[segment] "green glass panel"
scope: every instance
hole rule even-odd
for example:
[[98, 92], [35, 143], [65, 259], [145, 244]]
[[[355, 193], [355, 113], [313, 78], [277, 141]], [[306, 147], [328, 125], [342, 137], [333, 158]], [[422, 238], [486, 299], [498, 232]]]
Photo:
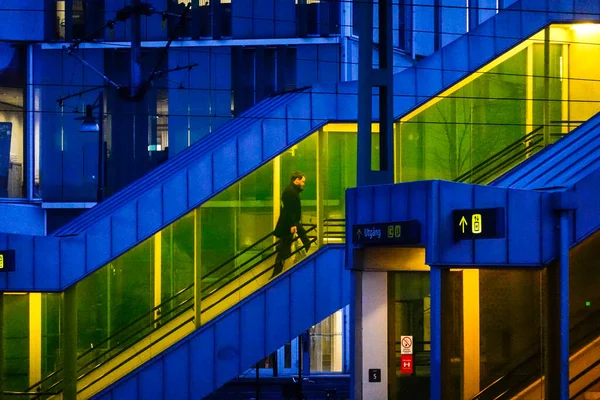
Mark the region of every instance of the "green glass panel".
[[4, 364], [2, 371], [4, 382], [4, 390], [9, 391], [24, 391], [28, 386], [29, 380], [29, 296], [25, 294], [23, 295], [8, 295], [4, 294], [4, 336], [3, 340], [4, 350]]
[[42, 293], [42, 379], [55, 370], [63, 363], [60, 358], [61, 350], [61, 322], [62, 294], [58, 293]]

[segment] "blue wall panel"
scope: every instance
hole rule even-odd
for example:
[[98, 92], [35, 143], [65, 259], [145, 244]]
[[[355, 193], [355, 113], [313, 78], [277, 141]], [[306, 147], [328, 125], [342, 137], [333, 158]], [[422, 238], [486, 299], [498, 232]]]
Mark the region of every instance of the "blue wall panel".
[[155, 187], [150, 190], [145, 192], [138, 200], [137, 205], [137, 210], [138, 214], [141, 218], [138, 219], [138, 237], [145, 237], [156, 232], [162, 225], [163, 221], [163, 199], [161, 187]]
[[210, 155], [204, 156], [195, 162], [188, 170], [188, 187], [189, 205], [192, 207], [197, 205], [202, 200], [208, 197], [213, 191], [212, 177], [213, 173], [212, 164], [212, 159]]
[[110, 218], [103, 218], [91, 227], [86, 232], [87, 237], [86, 242], [86, 272], [89, 272], [98, 267], [104, 264], [107, 260], [111, 258], [111, 237], [105, 233], [110, 231]]
[[281, 38], [282, 37], [292, 37], [296, 36], [296, 5], [294, 0], [274, 0], [275, 16], [275, 37]]
[[291, 301], [290, 305], [291, 331], [291, 336], [297, 336], [311, 324], [311, 321], [316, 321], [316, 289], [315, 291], [316, 269], [315, 262], [311, 260], [311, 263], [296, 273], [294, 278], [291, 282]]
[[503, 53], [514, 46], [522, 40], [518, 39], [518, 38], [522, 37], [521, 32], [521, 21], [520, 14], [516, 12], [507, 12], [503, 13], [499, 13], [495, 18], [495, 50], [497, 55]]
[[[511, 191], [509, 195], [507, 214], [507, 231], [509, 251], [509, 262], [517, 264], [534, 264], [540, 262], [540, 254], [539, 250], [541, 245], [540, 240], [540, 212], [539, 208], [541, 203], [540, 197], [532, 198], [531, 193], [522, 191]], [[519, 235], [518, 232], [528, 232], [527, 236], [527, 240], [523, 240], [525, 235]], [[537, 248], [537, 252], [532, 250]]]
[[86, 260], [85, 253], [85, 236], [75, 236], [73, 237], [69, 237], [61, 238], [60, 247], [60, 256], [61, 276], [60, 278], [62, 287], [65, 287], [77, 281], [86, 272], [85, 264]]
[[214, 325], [210, 327], [206, 328], [190, 339], [190, 363], [191, 393], [200, 398], [207, 394], [212, 392], [215, 388], [215, 375], [213, 366], [215, 363], [215, 343], [214, 339], [215, 333]]
[[410, 195], [409, 199], [408, 208], [410, 212], [409, 219], [418, 219], [422, 221], [428, 221], [426, 223], [421, 224], [421, 241], [425, 241], [428, 235], [430, 210], [431, 195], [430, 186], [425, 182], [415, 182], [410, 186], [409, 191]]
[[184, 170], [176, 175], [169, 178], [163, 185], [162, 197], [163, 213], [166, 222], [179, 217], [184, 214], [185, 214], [188, 208], [187, 175]]
[[247, 151], [250, 149], [263, 149], [262, 137], [259, 130], [250, 130], [242, 133], [238, 136], [238, 152], [239, 160], [238, 158], [239, 174], [243, 175], [249, 172], [262, 162], [262, 151]]
[[[338, 94], [336, 104], [337, 107], [335, 116], [336, 120], [345, 121], [355, 121], [358, 111], [358, 95], [357, 97], [358, 90], [356, 82], [352, 82], [348, 83], [339, 83], [336, 90]], [[394, 86], [394, 93], [396, 93], [396, 86]], [[396, 113], [396, 105], [394, 105], [394, 110]]]
[[315, 271], [316, 279], [316, 320], [321, 321], [330, 315], [332, 309], [341, 304], [342, 294], [341, 295], [342, 269], [333, 267], [339, 262], [339, 255], [334, 252], [328, 252], [321, 257], [317, 258]]
[[598, 205], [598, 188], [600, 188], [600, 173], [597, 172], [592, 174], [576, 185], [575, 188], [577, 195], [577, 206], [579, 211], [576, 211], [576, 223], [575, 223], [577, 238], [582, 238], [590, 234], [598, 228], [598, 224], [600, 220], [600, 208]]
[[600, 3], [596, 1], [582, 0], [573, 0], [574, 12], [577, 13], [583, 13], [581, 14], [576, 14], [576, 17], [584, 19], [588, 21], [598, 21], [600, 18]]
[[410, 68], [403, 72], [403, 79], [394, 79], [394, 106], [393, 104], [394, 115], [401, 115], [406, 113], [407, 111], [415, 106], [417, 102], [416, 95], [416, 69]]
[[158, 361], [150, 361], [147, 366], [147, 367], [140, 371], [139, 382], [147, 382], [147, 384], [138, 385], [139, 398], [144, 399], [166, 399], [165, 395], [165, 390], [163, 382], [164, 366], [162, 360]]
[[274, 4], [276, 0], [254, 0], [253, 9], [253, 38], [275, 38], [275, 21]]
[[[287, 117], [285, 121], [285, 129], [287, 132], [287, 143], [288, 145], [296, 142], [314, 128], [314, 122], [311, 117], [313, 112], [313, 106], [309, 94], [303, 94], [298, 96], [294, 102], [287, 107]], [[320, 90], [320, 88], [316, 88], [315, 90]]]
[[31, 235], [46, 235], [46, 211], [38, 205], [16, 204], [8, 204], [4, 203], [0, 205], [0, 226], [3, 233], [7, 233]]
[[336, 44], [332, 45], [317, 45], [319, 62], [318, 69], [318, 83], [334, 83], [340, 81], [339, 70], [339, 64], [340, 60], [339, 55], [339, 46]]
[[277, 349], [283, 343], [290, 339], [290, 326], [288, 318], [282, 318], [283, 315], [289, 315], [290, 305], [290, 282], [288, 277], [284, 279], [279, 279], [273, 286], [269, 288], [266, 294], [266, 323], [269, 328], [266, 333], [266, 348], [273, 350]]
[[120, 209], [113, 214], [111, 222], [111, 228], [112, 246], [111, 244], [112, 255], [115, 256], [132, 247], [138, 241], [137, 230], [137, 202], [131, 202]]
[[241, 367], [251, 365], [262, 358], [263, 354], [268, 352], [265, 346], [265, 324], [266, 320], [265, 309], [265, 295], [259, 295], [254, 297], [242, 306], [240, 312], [240, 318], [242, 339], [247, 343], [252, 343], [252, 345], [242, 345], [240, 351]]
[[189, 373], [190, 369], [189, 350], [190, 342], [186, 342], [179, 345], [165, 357], [164, 364], [164, 399], [186, 399], [191, 398], [189, 389], [190, 387], [190, 378]]
[[222, 385], [229, 381], [237, 372], [240, 366], [240, 343], [242, 339], [240, 328], [240, 312], [238, 308], [233, 312], [220, 319], [217, 323], [215, 333], [215, 349], [216, 353], [215, 362], [215, 382], [217, 387]]
[[39, 290], [57, 291], [60, 287], [60, 271], [59, 240], [51, 237], [36, 237], [34, 240], [34, 252], [35, 268], [34, 287]]
[[114, 393], [114, 399], [132, 399], [138, 397], [137, 386], [137, 379], [128, 379], [116, 386]]
[[52, 3], [44, 0], [31, 0], [24, 2], [21, 0], [2, 0], [0, 11], [0, 18], [3, 28], [0, 32], [0, 41], [33, 41], [38, 42], [44, 40], [44, 35], [45, 21], [44, 10], [50, 8]]
[[[439, 261], [447, 265], [469, 263], [473, 263], [473, 246], [471, 241], [465, 241], [455, 242], [453, 236], [454, 224], [451, 210], [469, 208], [473, 207], [473, 194], [471, 185], [457, 185], [447, 182], [439, 182], [440, 191], [439, 200], [439, 213], [440, 219], [438, 227], [437, 226], [440, 250], [443, 255]], [[430, 229], [437, 229], [434, 225]]]
[[[475, 263], [483, 264], [508, 263], [507, 245], [508, 245], [506, 237], [501, 239], [485, 240], [475, 240], [473, 243], [475, 251], [474, 260]], [[507, 192], [502, 189], [479, 186], [474, 186], [474, 204], [475, 208], [490, 208], [501, 207], [506, 209], [507, 201]]]
[[[546, 263], [556, 256], [558, 248], [556, 242], [556, 237], [554, 233], [558, 234], [558, 231], [556, 230], [557, 222], [555, 219], [556, 214], [553, 210], [554, 206], [553, 200], [551, 196], [541, 196], [541, 211], [542, 219], [540, 228], [542, 233], [541, 240], [541, 248], [540, 255], [542, 262]], [[600, 214], [597, 215], [597, 220], [600, 221]], [[547, 216], [553, 217], [551, 219]]]
[[417, 98], [420, 101], [427, 99], [436, 93], [439, 92], [442, 86], [442, 62], [441, 53], [438, 52], [420, 62], [417, 66], [416, 90]]
[[[449, 47], [441, 50], [442, 55], [443, 75], [442, 79], [444, 87], [445, 86], [452, 84], [469, 74], [469, 59], [467, 55], [469, 54], [469, 41], [467, 37], [462, 37], [457, 40]], [[457, 56], [457, 54], [461, 54], [463, 56]]]
[[253, 0], [236, 0], [232, 2], [232, 34], [233, 38], [250, 38], [253, 34]]
[[[442, 47], [447, 45], [458, 38], [466, 32], [467, 9], [464, 0], [441, 0], [442, 5], [440, 10], [441, 32], [441, 45]], [[432, 24], [429, 29], [434, 26]]]
[[[539, 10], [535, 12], [527, 12], [521, 13], [521, 24], [522, 34], [525, 36], [529, 36], [539, 31], [541, 27], [545, 25], [548, 20], [547, 12]], [[536, 9], [545, 8], [545, 4], [541, 3], [540, 4], [540, 0], [529, 0], [525, 7], [534, 7], [531, 9]], [[541, 5], [542, 7], [537, 6]]]
[[409, 199], [409, 195], [408, 191], [411, 186], [405, 185], [391, 185], [388, 195], [388, 201], [391, 205], [390, 216], [389, 215], [390, 221], [405, 221], [413, 218], [410, 215]]
[[304, 87], [319, 82], [319, 77], [318, 73], [319, 69], [318, 59], [319, 61], [317, 46], [311, 45], [299, 45], [296, 50], [297, 58], [297, 87]]
[[372, 202], [373, 196], [373, 187], [367, 186], [369, 187], [359, 187], [356, 189], [357, 193], [356, 204], [357, 210], [355, 223], [357, 224], [370, 223], [373, 219], [373, 208], [377, 206]]
[[217, 148], [213, 154], [213, 174], [214, 190], [218, 191], [227, 187], [237, 178], [237, 162], [232, 162], [233, 160], [237, 160], [237, 140], [232, 140]]
[[374, 197], [378, 199], [376, 207], [374, 207], [373, 212], [373, 222], [385, 222], [390, 221], [392, 202], [391, 203], [390, 193], [391, 185], [380, 185], [373, 188], [374, 192]]
[[34, 236], [16, 235], [10, 235], [8, 238], [8, 248], [15, 250], [17, 261], [19, 268], [14, 272], [9, 273], [8, 279], [11, 286], [22, 287], [32, 287], [34, 283], [34, 274], [36, 273], [34, 270]]
[[494, 22], [489, 21], [478, 27], [477, 31], [477, 35], [471, 35], [468, 37], [469, 43], [469, 70], [474, 70], [495, 58], [494, 43]]

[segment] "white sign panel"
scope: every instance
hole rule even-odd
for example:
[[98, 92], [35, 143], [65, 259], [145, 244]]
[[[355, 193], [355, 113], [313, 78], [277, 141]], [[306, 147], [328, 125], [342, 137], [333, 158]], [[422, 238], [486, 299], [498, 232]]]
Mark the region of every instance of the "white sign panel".
[[401, 354], [413, 354], [413, 336], [401, 336]]

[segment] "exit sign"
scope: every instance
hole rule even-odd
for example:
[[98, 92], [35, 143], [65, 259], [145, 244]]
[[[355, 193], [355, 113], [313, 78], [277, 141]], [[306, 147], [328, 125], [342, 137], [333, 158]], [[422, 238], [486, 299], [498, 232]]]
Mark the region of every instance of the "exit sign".
[[420, 243], [420, 224], [418, 220], [402, 221], [381, 223], [357, 225], [353, 225], [352, 230], [352, 238], [354, 246], [367, 245], [397, 245], [416, 244]]
[[478, 239], [484, 239], [501, 238], [505, 237], [505, 208], [486, 208], [484, 209], [473, 209], [453, 210], [453, 220], [454, 236], [455, 240]]

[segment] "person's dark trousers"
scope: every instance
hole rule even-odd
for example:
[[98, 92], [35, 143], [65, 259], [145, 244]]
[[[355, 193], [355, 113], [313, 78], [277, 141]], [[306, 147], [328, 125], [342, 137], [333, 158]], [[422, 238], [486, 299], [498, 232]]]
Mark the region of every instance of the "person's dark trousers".
[[291, 233], [280, 238], [279, 243], [277, 247], [277, 254], [275, 264], [273, 268], [272, 278], [279, 274], [283, 269], [285, 260], [290, 257], [291, 253], [291, 246], [294, 240], [294, 234]]

